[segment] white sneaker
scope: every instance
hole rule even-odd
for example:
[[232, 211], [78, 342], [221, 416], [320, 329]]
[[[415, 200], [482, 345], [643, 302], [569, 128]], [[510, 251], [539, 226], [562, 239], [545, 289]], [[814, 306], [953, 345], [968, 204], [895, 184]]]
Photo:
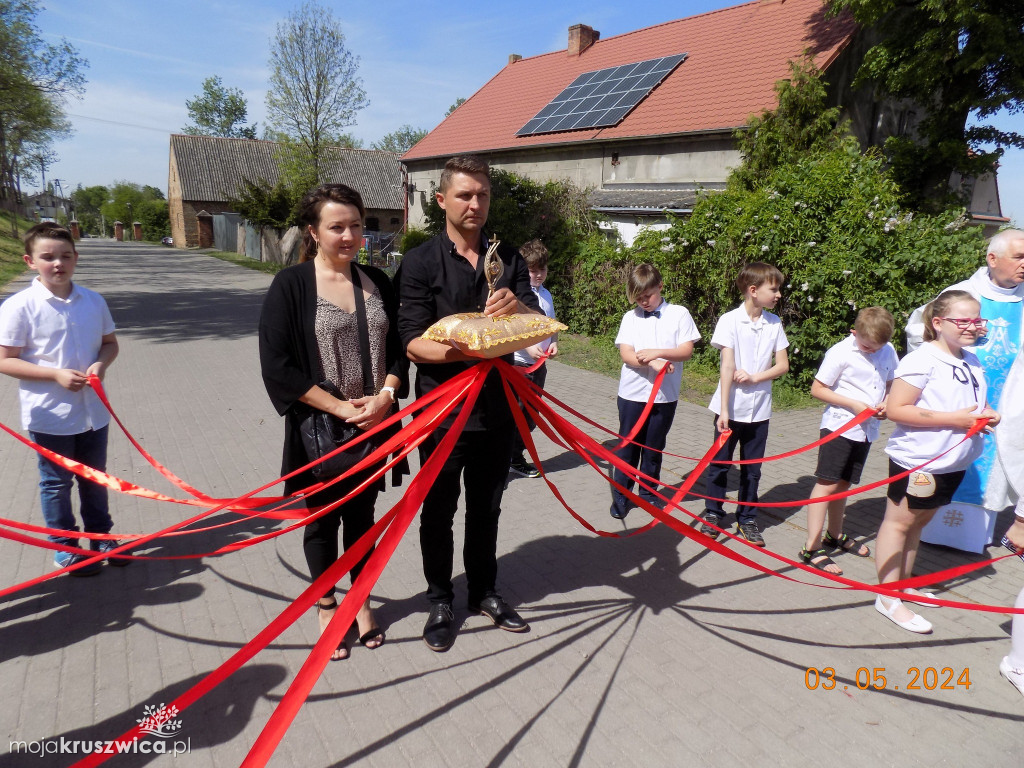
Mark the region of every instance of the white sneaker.
[[887, 608], [884, 599], [881, 595], [877, 595], [875, 603], [876, 610], [902, 628], [912, 632], [923, 634], [927, 634], [932, 632], [932, 624], [917, 614], [912, 614], [912, 618], [904, 621], [900, 621], [894, 618], [894, 613], [902, 603], [900, 599], [891, 599], [891, 603]]
[[1000, 673], [1011, 683], [1015, 686], [1020, 693], [1024, 696], [1024, 668], [1014, 667], [1010, 664], [1009, 657], [1003, 657], [999, 666]]

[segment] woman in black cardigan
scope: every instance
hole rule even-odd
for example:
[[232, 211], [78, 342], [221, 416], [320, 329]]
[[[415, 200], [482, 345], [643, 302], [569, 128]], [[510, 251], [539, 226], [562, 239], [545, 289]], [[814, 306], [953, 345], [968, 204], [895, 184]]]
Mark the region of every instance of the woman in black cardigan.
[[[343, 184], [328, 184], [311, 191], [301, 202], [300, 220], [305, 229], [300, 263], [277, 274], [264, 301], [259, 326], [260, 361], [265, 386], [277, 411], [286, 418], [282, 475], [309, 463], [298, 426], [311, 407], [328, 412], [366, 431], [384, 419], [408, 391], [408, 361], [402, 351], [397, 331], [397, 299], [387, 275], [379, 269], [355, 264], [362, 241], [362, 222], [365, 212], [359, 193]], [[313, 580], [338, 559], [338, 529], [343, 526], [343, 545], [347, 551], [374, 523], [374, 505], [383, 480], [306, 526], [302, 547]], [[356, 616], [359, 640], [366, 648], [378, 648], [384, 641], [384, 632], [378, 627], [367, 600]], [[368, 476], [362, 473], [305, 498], [307, 509], [314, 510], [338, 500]], [[365, 303], [371, 350], [359, 349], [352, 271], [356, 271]], [[321, 633], [337, 609], [333, 584], [317, 604]], [[291, 494], [316, 483], [310, 470], [285, 481], [285, 494]], [[363, 394], [363, 367], [361, 356], [369, 354], [374, 396]], [[347, 399], [336, 399], [318, 384], [329, 380]], [[347, 658], [349, 646], [344, 641], [335, 651], [331, 659]], [[367, 560], [368, 555], [352, 571], [353, 581]]]

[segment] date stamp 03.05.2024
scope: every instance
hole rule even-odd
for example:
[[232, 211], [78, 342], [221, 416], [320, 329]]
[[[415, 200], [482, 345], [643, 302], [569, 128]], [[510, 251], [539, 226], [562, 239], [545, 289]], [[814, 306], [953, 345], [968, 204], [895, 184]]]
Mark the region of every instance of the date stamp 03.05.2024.
[[808, 690], [849, 690], [852, 686], [859, 690], [898, 690], [920, 691], [969, 689], [971, 685], [969, 667], [958, 671], [949, 667], [938, 669], [934, 667], [909, 667], [903, 675], [883, 667], [870, 668], [858, 667], [849, 682], [845, 682], [831, 666], [820, 669], [807, 668], [805, 672], [805, 685]]

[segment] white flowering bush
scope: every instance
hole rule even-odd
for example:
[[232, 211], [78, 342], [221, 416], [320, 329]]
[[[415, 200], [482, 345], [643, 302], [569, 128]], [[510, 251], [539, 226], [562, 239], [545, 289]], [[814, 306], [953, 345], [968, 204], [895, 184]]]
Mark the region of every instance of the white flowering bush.
[[781, 301], [774, 311], [781, 316], [791, 343], [791, 375], [796, 385], [808, 387], [826, 350], [849, 331], [859, 308], [880, 304], [893, 312], [898, 327], [893, 342], [901, 349], [904, 342], [901, 330], [909, 313], [950, 284], [968, 276], [982, 261], [984, 242], [979, 228], [965, 226], [959, 210], [939, 216], [915, 215], [901, 208], [899, 190], [886, 173], [881, 156], [871, 151], [863, 155], [851, 138], [774, 170], [757, 190], [731, 188], [702, 195], [689, 219], [674, 219], [670, 229], [637, 239], [631, 261], [655, 263], [665, 276], [668, 298], [689, 308], [706, 340], [719, 317], [742, 300], [733, 283], [743, 264], [762, 260], [776, 265], [785, 275]]

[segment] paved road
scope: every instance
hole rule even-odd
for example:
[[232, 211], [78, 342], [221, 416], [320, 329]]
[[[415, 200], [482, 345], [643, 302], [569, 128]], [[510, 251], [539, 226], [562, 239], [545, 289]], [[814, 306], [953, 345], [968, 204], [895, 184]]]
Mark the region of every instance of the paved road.
[[[330, 664], [270, 763], [281, 766], [589, 766], [768, 765], [1019, 766], [1024, 699], [998, 675], [997, 663], [1008, 647], [1008, 616], [943, 608], [927, 612], [937, 631], [922, 638], [903, 631], [876, 614], [867, 593], [823, 589], [757, 573], [690, 543], [662, 525], [641, 536], [619, 540], [593, 537], [569, 517], [540, 480], [513, 479], [507, 489], [499, 547], [502, 590], [532, 624], [528, 635], [503, 634], [459, 606], [460, 634], [451, 652], [434, 655], [422, 644], [423, 586], [415, 534], [404, 539], [372, 594], [389, 639], [379, 651], [354, 648], [351, 660]], [[111, 739], [135, 724], [147, 706], [171, 701], [255, 635], [307, 585], [299, 535], [291, 534], [225, 557], [149, 561], [87, 579], [53, 579], [0, 601], [0, 765], [71, 765], [75, 755], [26, 758], [8, 753], [8, 741], [45, 742]], [[114, 405], [139, 440], [166, 465], [199, 488], [218, 497], [242, 493], [277, 476], [282, 426], [261, 387], [254, 330], [269, 277], [198, 254], [164, 248], [83, 241], [78, 280], [105, 294], [117, 323], [122, 352], [106, 380]], [[216, 691], [181, 714], [177, 740], [188, 740], [188, 757], [131, 755], [113, 765], [236, 766], [244, 757], [315, 641], [315, 617], [309, 614]], [[552, 478], [577, 510], [601, 528], [622, 529], [608, 514], [608, 492], [591, 470], [544, 438], [538, 440]], [[6, 436], [0, 442], [1, 514], [40, 524], [34, 455]], [[548, 390], [604, 424], [615, 425], [615, 381], [552, 363]], [[1011, 605], [1024, 573], [1012, 558], [944, 586], [952, 599]], [[188, 509], [121, 496], [113, 501], [116, 531], [153, 531], [185, 518]], [[766, 465], [762, 486], [767, 500], [804, 499], [812, 485], [813, 455]], [[49, 553], [1, 540], [0, 585], [12, 585], [52, 570]], [[669, 450], [693, 456], [709, 445], [711, 415], [700, 407], [683, 404], [670, 437]], [[269, 529], [255, 522], [160, 543], [147, 551], [155, 556], [201, 552]], [[817, 435], [818, 411], [796, 411], [773, 417], [769, 454], [805, 444]], [[110, 472], [167, 493], [173, 490], [112, 430]], [[767, 520], [768, 547], [793, 556], [804, 542], [804, 512], [787, 510]], [[850, 529], [873, 540], [884, 503], [876, 490], [850, 503]], [[936, 571], [977, 557], [925, 545], [919, 567]], [[17, 425], [16, 385], [0, 380], [0, 420]], [[911, 691], [912, 669], [953, 669], [952, 690], [935, 689], [931, 671]], [[852, 578], [871, 581], [874, 562], [846, 556], [840, 562]], [[835, 690], [808, 690], [809, 669], [834, 668]], [[885, 690], [858, 690], [857, 681], [876, 668], [884, 668]], [[665, 476], [680, 479], [693, 463], [670, 458]], [[874, 450], [865, 477], [883, 477], [882, 451]], [[634, 529], [647, 518], [634, 510], [625, 526]], [[955, 683], [969, 669], [970, 689]], [[379, 509], [398, 497], [389, 490]], [[464, 578], [455, 587], [464, 600]]]

